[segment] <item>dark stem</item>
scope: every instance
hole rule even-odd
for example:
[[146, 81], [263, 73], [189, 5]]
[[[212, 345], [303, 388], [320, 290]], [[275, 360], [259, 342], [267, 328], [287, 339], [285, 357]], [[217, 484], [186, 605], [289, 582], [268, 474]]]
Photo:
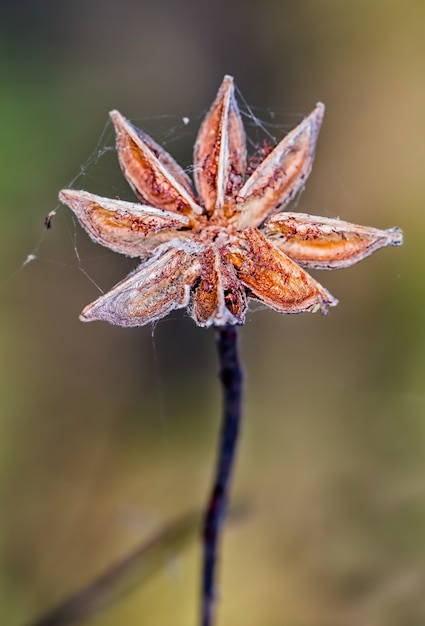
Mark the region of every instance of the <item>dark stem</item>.
[[216, 340], [220, 365], [220, 378], [223, 390], [223, 413], [217, 464], [213, 486], [205, 516], [203, 532], [203, 552], [202, 609], [201, 622], [202, 626], [213, 626], [215, 602], [217, 598], [216, 572], [217, 568], [219, 542], [225, 518], [230, 482], [234, 463], [241, 417], [243, 376], [238, 356], [237, 342], [238, 338], [238, 329], [234, 326], [225, 326], [216, 328]]

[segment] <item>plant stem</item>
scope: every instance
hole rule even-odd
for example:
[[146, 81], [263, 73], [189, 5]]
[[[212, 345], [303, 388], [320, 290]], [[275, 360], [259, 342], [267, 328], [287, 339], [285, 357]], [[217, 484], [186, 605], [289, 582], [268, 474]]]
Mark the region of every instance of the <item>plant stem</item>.
[[201, 622], [202, 626], [212, 626], [214, 622], [214, 612], [217, 596], [216, 573], [217, 567], [219, 542], [225, 518], [228, 499], [228, 495], [238, 438], [242, 410], [242, 385], [243, 379], [242, 370], [239, 362], [237, 342], [238, 338], [238, 329], [234, 326], [225, 326], [216, 328], [216, 341], [220, 365], [220, 378], [223, 390], [223, 413], [218, 457], [214, 481], [205, 516], [203, 532], [203, 554], [202, 605]]

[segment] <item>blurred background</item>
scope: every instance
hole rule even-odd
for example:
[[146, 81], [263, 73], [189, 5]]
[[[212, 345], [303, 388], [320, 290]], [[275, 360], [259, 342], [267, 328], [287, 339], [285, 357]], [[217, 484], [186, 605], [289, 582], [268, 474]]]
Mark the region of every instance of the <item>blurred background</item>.
[[[341, 302], [330, 314], [285, 317], [257, 307], [240, 333], [246, 381], [244, 426], [232, 494], [234, 502], [248, 504], [248, 514], [229, 526], [223, 544], [218, 625], [271, 626], [412, 626], [425, 624], [425, 300], [424, 271], [425, 183], [425, 4], [417, 0], [179, 0], [75, 0], [71, 2], [2, 0], [0, 7], [0, 343], [0, 622], [9, 626], [25, 626], [95, 578], [103, 570], [181, 514], [204, 507], [214, 465], [221, 404], [213, 332], [197, 328], [185, 314], [175, 314], [151, 328], [123, 329], [100, 323], [83, 324], [77, 319], [82, 308], [124, 276], [135, 264], [93, 244], [56, 200], [59, 188], [69, 186], [124, 199], [132, 199], [117, 164], [108, 112], [115, 107], [163, 144], [183, 166], [190, 166], [195, 133], [225, 73], [232, 75], [253, 113], [278, 140], [321, 100], [327, 107], [314, 169], [298, 207], [303, 211], [384, 228], [399, 225], [405, 232], [405, 246], [384, 250], [357, 266], [338, 272], [314, 274]], [[189, 626], [197, 624], [200, 553], [195, 541], [116, 605], [85, 623], [103, 625]], [[254, 116], [245, 116], [252, 142], [258, 139]], [[43, 218], [57, 207], [51, 230], [44, 230]]]

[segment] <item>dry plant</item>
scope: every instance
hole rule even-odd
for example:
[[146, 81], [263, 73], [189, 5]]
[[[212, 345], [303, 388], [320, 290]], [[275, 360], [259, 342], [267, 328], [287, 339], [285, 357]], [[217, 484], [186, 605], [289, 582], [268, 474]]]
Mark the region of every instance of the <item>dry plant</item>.
[[[100, 197], [84, 191], [69, 189], [60, 191], [60, 200], [71, 208], [93, 241], [122, 254], [141, 259], [140, 265], [107, 293], [84, 308], [81, 321], [105, 320], [119, 326], [139, 326], [159, 320], [174, 309], [186, 308], [199, 327], [215, 326], [223, 395], [223, 417], [216, 472], [203, 523], [203, 563], [200, 625], [213, 626], [217, 593], [217, 562], [220, 539], [225, 519], [242, 411], [242, 372], [237, 349], [238, 326], [244, 323], [250, 299], [254, 299], [281, 313], [325, 312], [338, 301], [303, 269], [340, 269], [356, 263], [383, 246], [402, 244], [402, 232], [397, 228], [380, 230], [333, 219], [286, 211], [289, 204], [302, 190], [312, 168], [316, 144], [325, 106], [319, 102], [310, 114], [274, 148], [261, 148], [248, 167], [245, 132], [235, 95], [233, 78], [226, 75], [217, 95], [200, 128], [194, 150], [194, 186], [186, 173], [163, 148], [116, 111], [110, 113], [116, 132], [117, 151], [122, 171], [140, 202], [134, 203]], [[150, 551], [146, 548], [125, 559], [98, 581], [37, 624], [45, 626], [62, 625], [83, 619], [123, 586], [122, 582]], [[190, 516], [160, 534], [150, 545], [161, 545], [172, 537], [190, 536], [198, 518]]]

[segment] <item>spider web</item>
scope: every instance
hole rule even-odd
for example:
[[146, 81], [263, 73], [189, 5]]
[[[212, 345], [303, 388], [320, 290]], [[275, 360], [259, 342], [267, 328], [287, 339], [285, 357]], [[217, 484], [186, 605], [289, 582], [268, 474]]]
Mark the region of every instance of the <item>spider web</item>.
[[[96, 289], [93, 299], [109, 290], [116, 283], [104, 284], [101, 277], [102, 272], [99, 268], [106, 263], [110, 263], [109, 258], [114, 258], [113, 264], [123, 272], [129, 272], [137, 265], [137, 261], [116, 254], [92, 242], [88, 243], [88, 237], [69, 208], [59, 203], [40, 219], [40, 224], [44, 219], [44, 228], [35, 245], [16, 269], [0, 282], [0, 290], [19, 272], [23, 270], [30, 264], [41, 261], [70, 268], [81, 273]], [[135, 197], [120, 171], [116, 151], [113, 124], [108, 120], [105, 124], [97, 144], [90, 155], [79, 167], [74, 176], [63, 185], [64, 188], [83, 189], [101, 196], [135, 202]], [[306, 111], [298, 113], [290, 113], [284, 109], [252, 107], [248, 104], [241, 93], [237, 89], [237, 97], [246, 132], [248, 152], [248, 172], [251, 164], [252, 170], [264, 156], [264, 152], [273, 148], [289, 130], [301, 121]], [[205, 112], [200, 112], [196, 117], [164, 115], [130, 119], [138, 127], [139, 127], [170, 153], [191, 178], [193, 174], [192, 153], [197, 133]], [[50, 253], [48, 242], [51, 235], [60, 229], [64, 231], [65, 248], [60, 259]], [[260, 304], [256, 303], [255, 308], [263, 308]]]

